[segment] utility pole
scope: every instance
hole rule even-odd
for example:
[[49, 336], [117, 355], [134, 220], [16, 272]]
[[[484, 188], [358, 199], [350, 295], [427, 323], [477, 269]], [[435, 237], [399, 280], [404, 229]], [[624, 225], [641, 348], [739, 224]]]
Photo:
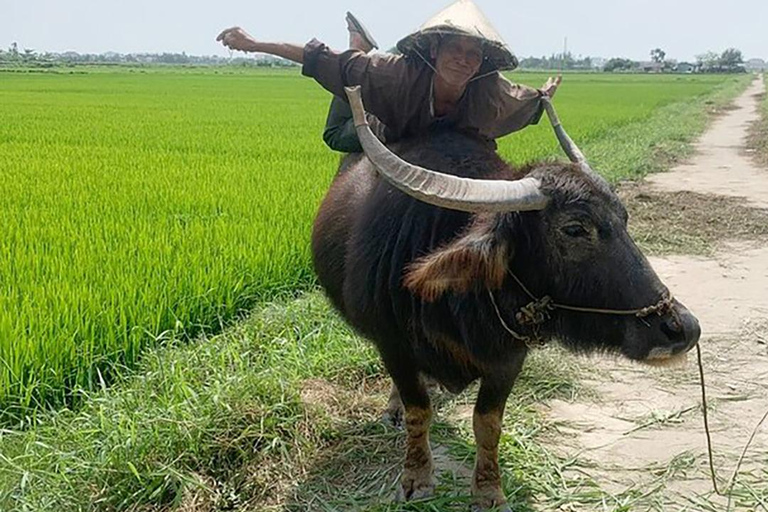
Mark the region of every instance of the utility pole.
[[564, 42], [563, 51], [561, 55], [560, 64], [560, 73], [561, 75], [564, 67], [564, 61], [566, 57], [567, 51], [567, 36], [564, 37]]

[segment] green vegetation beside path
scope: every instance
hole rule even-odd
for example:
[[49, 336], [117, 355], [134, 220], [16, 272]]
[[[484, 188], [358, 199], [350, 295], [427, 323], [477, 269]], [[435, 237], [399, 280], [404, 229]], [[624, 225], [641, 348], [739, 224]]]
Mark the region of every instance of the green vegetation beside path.
[[[758, 162], [763, 166], [768, 167], [768, 94], [763, 93], [761, 97], [760, 108], [760, 117], [750, 128], [747, 143], [749, 149], [754, 155]], [[762, 78], [765, 80], [765, 76]]]
[[[575, 83], [567, 83], [558, 92], [555, 102], [558, 114], [567, 132], [583, 151], [594, 169], [611, 182], [640, 178], [652, 172], [664, 171], [673, 163], [687, 157], [692, 150], [691, 144], [704, 130], [712, 115], [716, 115], [728, 107], [730, 101], [743, 91], [751, 81], [752, 76], [664, 76], [660, 77], [631, 75], [623, 78], [610, 78], [599, 75], [584, 75]], [[562, 154], [548, 121], [543, 118], [539, 124], [501, 140], [498, 149], [507, 161], [521, 163]], [[545, 76], [517, 75], [532, 86]], [[571, 81], [571, 75], [566, 75], [564, 80]]]

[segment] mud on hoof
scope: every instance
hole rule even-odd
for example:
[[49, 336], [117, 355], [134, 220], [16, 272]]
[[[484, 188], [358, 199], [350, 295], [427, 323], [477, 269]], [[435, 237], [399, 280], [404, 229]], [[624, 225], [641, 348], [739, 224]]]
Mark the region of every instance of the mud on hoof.
[[396, 501], [402, 502], [407, 501], [425, 499], [433, 496], [436, 483], [432, 471], [424, 471], [417, 474], [409, 474], [404, 472], [397, 490]]

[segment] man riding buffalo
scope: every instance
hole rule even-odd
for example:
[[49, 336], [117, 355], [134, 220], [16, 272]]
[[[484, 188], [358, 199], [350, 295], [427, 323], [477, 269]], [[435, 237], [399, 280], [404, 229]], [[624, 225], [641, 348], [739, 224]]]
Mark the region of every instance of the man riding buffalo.
[[[490, 141], [539, 122], [542, 112], [542, 96], [552, 97], [560, 84], [560, 78], [548, 80], [540, 90], [512, 83], [501, 75], [501, 71], [516, 69], [518, 62], [499, 34], [471, 0], [459, 0], [425, 23], [420, 29], [396, 43], [401, 55], [367, 54], [359, 45], [341, 53], [333, 51], [315, 38], [304, 46], [282, 43], [259, 42], [239, 27], [225, 29], [216, 39], [232, 50], [267, 53], [303, 64], [302, 73], [313, 78], [336, 97], [345, 98], [344, 86], [359, 85], [368, 111], [379, 119], [375, 131], [380, 139], [391, 142], [448, 129], [469, 134]], [[325, 137], [331, 148], [347, 152], [360, 149], [356, 134], [349, 125], [341, 137]], [[348, 18], [350, 29], [357, 32], [370, 42], [370, 37], [354, 17]], [[339, 127], [347, 121], [345, 113], [340, 119], [332, 107], [330, 115]]]
[[[397, 44], [402, 55], [369, 55], [357, 48], [338, 54], [314, 39], [304, 47], [255, 41], [239, 28], [225, 30], [218, 37], [229, 48], [270, 53], [304, 64], [303, 71], [340, 98], [348, 91], [357, 139], [333, 136], [325, 140], [361, 145], [365, 154], [346, 156], [319, 210], [312, 232], [313, 263], [321, 286], [349, 324], [374, 343], [394, 384], [388, 409], [390, 419], [403, 418], [406, 431], [405, 460], [398, 490], [402, 499], [424, 499], [435, 491], [434, 465], [429, 440], [432, 407], [424, 379], [433, 379], [450, 391], [459, 392], [478, 379], [480, 384], [471, 422], [477, 446], [471, 489], [474, 510], [511, 512], [503, 490], [498, 450], [505, 404], [530, 348], [555, 339], [577, 352], [611, 352], [654, 363], [674, 360], [695, 346], [700, 336], [699, 322], [665, 287], [627, 232], [628, 213], [606, 181], [593, 171], [561, 126], [549, 100], [560, 81], [550, 79], [541, 91], [508, 82], [499, 71], [513, 69], [518, 62], [470, 0], [460, 0]], [[515, 168], [500, 160], [492, 140], [537, 122], [545, 109], [571, 163], [549, 162]], [[379, 133], [372, 132], [362, 99], [378, 120]], [[346, 126], [344, 116], [331, 115], [331, 125]]]

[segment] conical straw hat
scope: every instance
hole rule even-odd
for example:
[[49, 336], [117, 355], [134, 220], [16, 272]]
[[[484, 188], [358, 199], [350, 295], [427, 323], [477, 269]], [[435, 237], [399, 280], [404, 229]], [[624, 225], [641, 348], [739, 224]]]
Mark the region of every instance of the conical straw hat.
[[397, 44], [398, 50], [404, 54], [417, 56], [423, 58], [429, 58], [431, 43], [435, 37], [450, 35], [457, 35], [480, 39], [483, 44], [485, 62], [481, 68], [480, 73], [484, 73], [494, 70], [511, 70], [517, 67], [518, 61], [495, 28], [472, 0], [457, 0], [425, 23], [415, 32], [400, 40]]

